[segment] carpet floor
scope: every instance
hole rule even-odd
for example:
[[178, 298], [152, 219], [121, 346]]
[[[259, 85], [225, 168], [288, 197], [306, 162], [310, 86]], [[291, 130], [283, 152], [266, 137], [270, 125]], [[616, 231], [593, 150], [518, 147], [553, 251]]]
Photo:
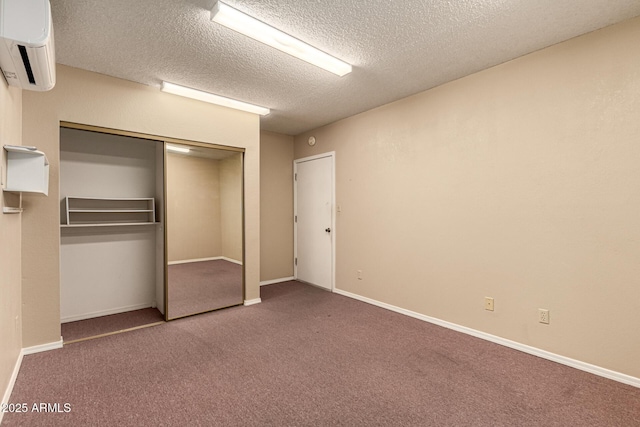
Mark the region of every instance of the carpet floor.
[[[174, 321], [158, 326], [68, 345], [62, 349], [25, 356], [10, 401], [15, 404], [26, 403], [26, 413], [5, 413], [2, 425], [16, 426], [378, 426], [640, 426], [640, 390], [540, 358], [296, 282], [289, 282], [262, 287], [262, 304], [236, 307]], [[34, 411], [43, 402], [56, 412]]]
[[155, 308], [148, 308], [105, 316], [65, 323], [61, 324], [61, 331], [64, 343], [116, 332], [132, 328], [135, 328], [164, 321], [164, 316]]

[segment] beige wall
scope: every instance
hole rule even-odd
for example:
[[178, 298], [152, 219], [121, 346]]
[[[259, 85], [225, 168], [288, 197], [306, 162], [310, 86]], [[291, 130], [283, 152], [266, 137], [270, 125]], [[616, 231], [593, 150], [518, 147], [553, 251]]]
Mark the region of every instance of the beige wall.
[[[640, 119], [640, 54], [640, 17], [630, 21], [562, 43], [496, 67], [295, 137], [295, 158], [336, 150], [337, 203], [343, 211], [337, 215], [336, 288], [640, 378], [640, 261]], [[550, 309], [550, 325], [538, 324], [538, 308]], [[495, 297], [495, 312], [484, 311], [483, 297]], [[318, 138], [315, 148], [305, 144], [311, 134]], [[363, 280], [356, 280], [356, 270], [363, 270]]]
[[[22, 347], [21, 324], [21, 268], [20, 264], [21, 230], [21, 214], [0, 214], [0, 353], [0, 394], [5, 404], [4, 395]], [[0, 84], [0, 165], [2, 177], [0, 180], [4, 186], [6, 176], [5, 150], [1, 148], [6, 144], [13, 145], [21, 145], [22, 120], [21, 116], [22, 96], [21, 90], [10, 87], [2, 80]], [[15, 198], [10, 194], [1, 194], [0, 205], [5, 206], [17, 206]]]
[[51, 165], [49, 197], [25, 196], [22, 233], [23, 288], [22, 292], [23, 314], [23, 346], [30, 346], [54, 342], [60, 340], [59, 221], [58, 191], [59, 149], [59, 121], [66, 121], [196, 141], [246, 148], [245, 160], [246, 254], [246, 299], [259, 298], [260, 235], [259, 164], [259, 116], [162, 93], [156, 88], [146, 86], [90, 72], [57, 65], [57, 86], [51, 91], [43, 93], [27, 92], [23, 93], [23, 144], [37, 146], [47, 154]]
[[220, 160], [221, 231], [221, 246], [222, 256], [237, 261], [242, 261], [242, 164], [242, 154], [239, 153], [230, 157]]
[[172, 154], [168, 152], [166, 157], [167, 193], [167, 243], [168, 262], [215, 257], [221, 256], [222, 252], [221, 241], [221, 222], [219, 166], [219, 161], [214, 159]]
[[260, 133], [261, 145], [261, 260], [260, 280], [264, 281], [281, 279], [293, 276], [293, 137], [286, 135], [263, 131]]

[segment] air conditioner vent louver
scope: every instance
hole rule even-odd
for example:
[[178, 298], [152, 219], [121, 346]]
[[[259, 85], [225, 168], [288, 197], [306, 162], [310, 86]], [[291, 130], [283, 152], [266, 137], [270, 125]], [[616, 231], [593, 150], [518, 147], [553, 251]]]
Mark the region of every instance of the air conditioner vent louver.
[[26, 48], [22, 45], [18, 45], [18, 46], [25, 70], [27, 74], [28, 80], [30, 84], [36, 84], [36, 83], [31, 66], [27, 53]]

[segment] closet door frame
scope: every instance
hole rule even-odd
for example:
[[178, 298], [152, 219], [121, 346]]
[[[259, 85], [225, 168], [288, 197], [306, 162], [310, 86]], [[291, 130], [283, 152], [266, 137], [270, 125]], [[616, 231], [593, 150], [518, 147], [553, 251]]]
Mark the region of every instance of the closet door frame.
[[242, 181], [241, 185], [242, 215], [241, 221], [242, 225], [242, 256], [243, 260], [242, 269], [242, 284], [243, 300], [246, 300], [246, 285], [245, 280], [246, 274], [245, 259], [246, 255], [245, 228], [245, 212], [244, 203], [245, 197], [244, 182], [245, 178], [244, 159], [245, 148], [194, 141], [170, 137], [144, 133], [70, 122], [64, 121], [60, 121], [59, 128], [64, 128], [89, 131], [120, 136], [125, 136], [154, 141], [162, 145], [163, 151], [163, 161], [162, 165], [157, 165], [162, 167], [163, 183], [162, 194], [163, 192], [163, 205], [161, 215], [161, 226], [163, 230], [164, 242], [163, 240], [164, 252], [163, 266], [164, 274], [163, 282], [164, 292], [164, 313], [165, 321], [169, 321], [168, 314], [168, 288], [167, 284], [168, 266], [166, 214], [167, 206], [167, 201], [166, 186], [167, 182], [166, 169], [166, 145], [171, 143], [183, 145], [209, 148], [229, 151], [233, 151], [241, 153]]

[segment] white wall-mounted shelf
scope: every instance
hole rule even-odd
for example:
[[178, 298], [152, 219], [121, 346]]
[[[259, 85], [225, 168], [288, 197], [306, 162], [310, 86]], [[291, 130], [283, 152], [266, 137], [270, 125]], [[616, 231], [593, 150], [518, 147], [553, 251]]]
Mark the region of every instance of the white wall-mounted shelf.
[[3, 190], [9, 192], [33, 192], [48, 195], [49, 179], [49, 163], [44, 152], [38, 151], [35, 147], [4, 145], [7, 155], [6, 178], [6, 184]]
[[74, 228], [103, 227], [107, 227], [130, 226], [142, 226], [153, 225], [160, 224], [156, 222], [154, 223], [148, 222], [150, 223], [142, 222], [131, 222], [129, 223], [125, 222], [120, 223], [98, 223], [76, 224], [61, 224], [60, 227], [63, 228]]
[[74, 197], [69, 196], [64, 199], [65, 211], [65, 223], [60, 227], [89, 227], [149, 225], [156, 224], [155, 219], [155, 198], [108, 198]]

